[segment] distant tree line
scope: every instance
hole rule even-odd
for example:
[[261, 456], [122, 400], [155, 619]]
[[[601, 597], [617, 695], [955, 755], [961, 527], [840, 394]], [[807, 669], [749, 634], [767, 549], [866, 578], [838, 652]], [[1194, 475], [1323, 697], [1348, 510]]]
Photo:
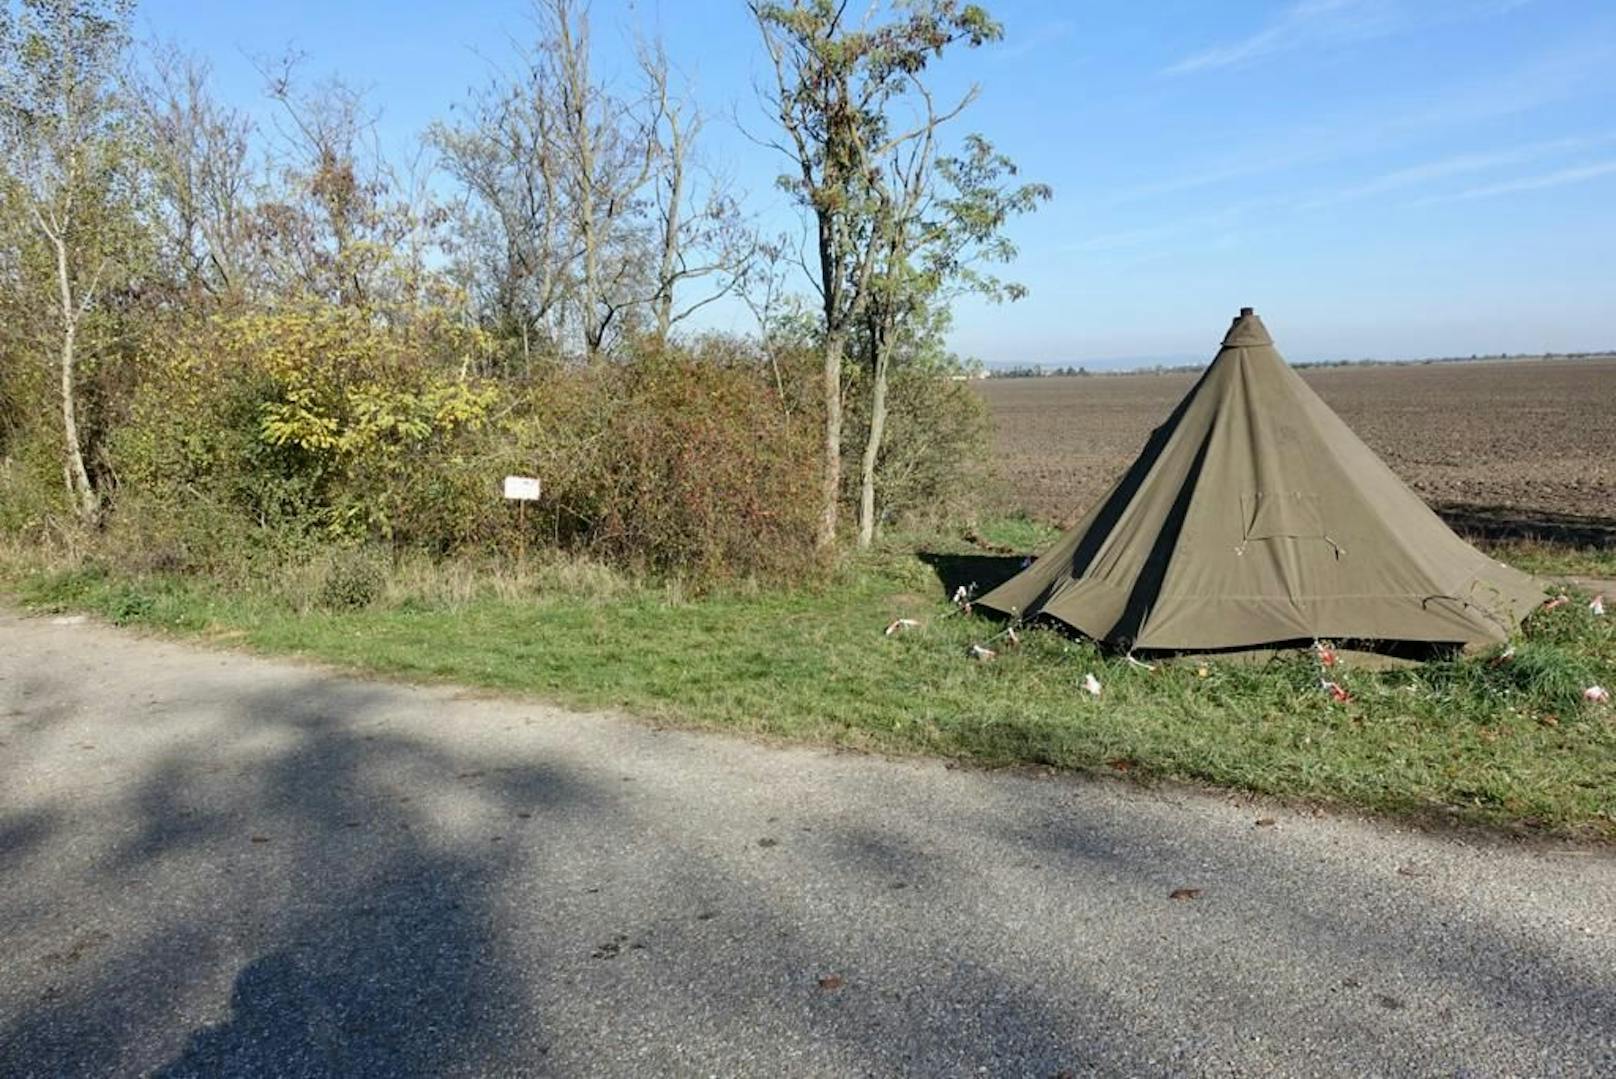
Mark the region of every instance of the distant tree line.
[[1049, 367], [1041, 365], [1015, 365], [1012, 366], [988, 369], [987, 377], [1012, 379], [1046, 377], [1088, 376], [1090, 372], [1086, 368], [1072, 365]]
[[[1585, 352], [1511, 354], [1507, 353], [1401, 360], [1392, 360], [1368, 358], [1293, 362], [1290, 366], [1301, 369], [1361, 366], [1418, 365], [1515, 360], [1558, 359], [1576, 360], [1609, 358], [1616, 355], [1616, 349]], [[1094, 374], [1106, 376], [1149, 374], [1176, 374], [1200, 371], [1206, 364], [1155, 365], [1144, 367], [1092, 372], [1082, 365], [1048, 366], [1034, 364], [986, 368], [986, 377], [998, 379], [1087, 376]]]

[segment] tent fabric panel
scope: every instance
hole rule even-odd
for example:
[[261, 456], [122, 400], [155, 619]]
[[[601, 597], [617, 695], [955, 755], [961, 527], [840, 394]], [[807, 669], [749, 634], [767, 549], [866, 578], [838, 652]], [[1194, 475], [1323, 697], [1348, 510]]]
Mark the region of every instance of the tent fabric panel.
[[1040, 560], [978, 602], [1019, 618], [1048, 614], [1091, 636], [1127, 646], [1220, 649], [1311, 637], [1474, 643], [1505, 637], [1542, 595], [1542, 583], [1490, 560], [1451, 531], [1282, 359], [1259, 318], [1247, 308], [1233, 323], [1216, 358], [1106, 496]]

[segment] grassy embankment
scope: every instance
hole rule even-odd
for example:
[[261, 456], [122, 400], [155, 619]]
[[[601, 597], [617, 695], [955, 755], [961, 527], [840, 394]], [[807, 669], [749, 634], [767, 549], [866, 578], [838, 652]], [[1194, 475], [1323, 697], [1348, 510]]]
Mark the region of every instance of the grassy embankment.
[[[1147, 671], [1051, 631], [1026, 632], [1019, 646], [1006, 646], [996, 622], [951, 611], [935, 570], [917, 551], [981, 555], [957, 540], [891, 543], [820, 586], [785, 591], [735, 588], [691, 599], [674, 587], [631, 582], [598, 567], [540, 563], [519, 572], [416, 566], [395, 568], [380, 593], [352, 609], [284, 577], [233, 582], [123, 575], [90, 566], [52, 569], [17, 553], [0, 558], [0, 581], [33, 610], [89, 610], [117, 622], [404, 677], [447, 680], [524, 693], [578, 707], [616, 707], [663, 721], [881, 751], [926, 753], [990, 763], [1022, 762], [1174, 779], [1391, 813], [1616, 839], [1616, 710], [1580, 700], [1591, 682], [1616, 688], [1616, 616], [1595, 618], [1583, 598], [1532, 617], [1511, 661], [1494, 664], [1485, 657], [1393, 671], [1333, 671], [1353, 699], [1338, 704], [1321, 691], [1318, 666], [1306, 657], [1258, 666], [1180, 661]], [[1537, 572], [1615, 575], [1609, 553], [1567, 558], [1544, 547], [1504, 552]], [[1038, 527], [1009, 521], [985, 532], [996, 542], [1027, 550], [1046, 537]], [[887, 638], [882, 629], [899, 616], [919, 619], [922, 627]], [[966, 658], [972, 643], [990, 643], [1000, 654], [990, 663]], [[1078, 689], [1089, 672], [1105, 687], [1097, 699]]]

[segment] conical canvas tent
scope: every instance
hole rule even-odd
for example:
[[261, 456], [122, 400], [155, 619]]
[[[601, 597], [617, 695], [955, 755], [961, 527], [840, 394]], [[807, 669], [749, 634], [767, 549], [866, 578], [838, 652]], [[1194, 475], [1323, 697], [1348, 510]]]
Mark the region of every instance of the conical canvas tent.
[[979, 600], [983, 606], [1018, 618], [1052, 617], [1091, 637], [1131, 649], [1231, 650], [1318, 639], [1470, 645], [1504, 640], [1543, 595], [1541, 582], [1490, 559], [1457, 536], [1377, 457], [1281, 358], [1261, 320], [1248, 307], [1238, 315], [1210, 366], [1100, 503], [1032, 565]]

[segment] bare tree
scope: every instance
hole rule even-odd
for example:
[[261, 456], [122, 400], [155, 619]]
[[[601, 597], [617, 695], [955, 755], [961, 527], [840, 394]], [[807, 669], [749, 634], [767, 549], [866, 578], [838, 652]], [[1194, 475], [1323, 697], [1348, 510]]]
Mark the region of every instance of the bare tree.
[[342, 304], [361, 305], [374, 300], [383, 275], [395, 264], [395, 255], [415, 226], [408, 204], [394, 200], [396, 181], [375, 139], [375, 118], [362, 92], [334, 77], [310, 84], [299, 78], [303, 55], [290, 51], [274, 59], [258, 61], [267, 96], [280, 107], [270, 152], [279, 189], [279, 195], [260, 199], [257, 228], [260, 249], [280, 291], [309, 290]]
[[128, 155], [124, 129], [125, 116], [117, 85], [130, 8], [127, 0], [24, 0], [16, 17], [9, 7], [0, 12], [0, 148], [8, 173], [8, 200], [24, 210], [47, 249], [54, 296], [55, 348], [66, 484], [80, 519], [93, 524], [99, 517], [101, 500], [86, 468], [78, 416], [78, 375], [81, 328], [97, 298], [102, 280], [119, 247], [115, 235], [120, 200], [128, 193]]
[[591, 27], [587, 7], [571, 0], [534, 0], [537, 41], [521, 52], [514, 73], [500, 73], [469, 101], [460, 125], [436, 124], [430, 136], [448, 170], [467, 190], [460, 216], [466, 276], [480, 283], [484, 304], [497, 322], [521, 334], [525, 356], [530, 335], [543, 334], [555, 342], [571, 338], [588, 357], [601, 355], [630, 327], [648, 326], [664, 340], [679, 322], [733, 289], [751, 243], [736, 203], [719, 180], [701, 170], [695, 149], [702, 118], [676, 88], [664, 51], [654, 42], [639, 46], [637, 85], [627, 94], [612, 89], [592, 68]]
[[643, 267], [639, 259], [627, 254], [620, 242], [638, 223], [644, 188], [651, 178], [658, 153], [649, 122], [592, 77], [589, 11], [571, 0], [539, 0], [537, 7], [548, 31], [542, 46], [559, 99], [559, 151], [565, 166], [562, 175], [582, 265], [579, 305], [586, 354], [592, 358], [601, 352], [614, 322], [634, 300], [633, 275]]
[[762, 347], [769, 362], [778, 397], [784, 414], [790, 416], [792, 402], [788, 395], [779, 362], [781, 351], [798, 341], [802, 324], [801, 297], [789, 289], [789, 279], [801, 265], [801, 254], [791, 236], [784, 233], [772, 239], [759, 238], [753, 244], [750, 255], [738, 276], [736, 291], [757, 324]]
[[208, 63], [169, 46], [157, 45], [151, 49], [149, 69], [132, 100], [138, 112], [158, 198], [154, 220], [165, 253], [182, 282], [219, 298], [240, 301], [252, 286], [252, 224], [255, 187], [250, 151], [256, 128], [245, 113], [220, 103], [211, 93]]
[[562, 181], [564, 163], [559, 152], [559, 119], [548, 65], [529, 54], [518, 77], [494, 80], [465, 106], [466, 122], [459, 126], [435, 123], [429, 136], [449, 173], [467, 190], [460, 207], [460, 241], [464, 246], [463, 272], [483, 293], [480, 301], [499, 327], [513, 329], [520, 338], [525, 365], [531, 361], [534, 336], [544, 336], [550, 345], [561, 341], [577, 256], [572, 246], [570, 217]]
[[[645, 78], [657, 158], [653, 189], [653, 214], [659, 226], [660, 248], [652, 300], [657, 338], [665, 343], [674, 325], [738, 288], [757, 249], [757, 239], [744, 220], [738, 203], [718, 177], [708, 174], [705, 186], [693, 184], [694, 148], [703, 124], [702, 114], [670, 90], [670, 71], [664, 50], [658, 43], [640, 50], [640, 66]], [[705, 280], [711, 285], [680, 305], [680, 293]]]

